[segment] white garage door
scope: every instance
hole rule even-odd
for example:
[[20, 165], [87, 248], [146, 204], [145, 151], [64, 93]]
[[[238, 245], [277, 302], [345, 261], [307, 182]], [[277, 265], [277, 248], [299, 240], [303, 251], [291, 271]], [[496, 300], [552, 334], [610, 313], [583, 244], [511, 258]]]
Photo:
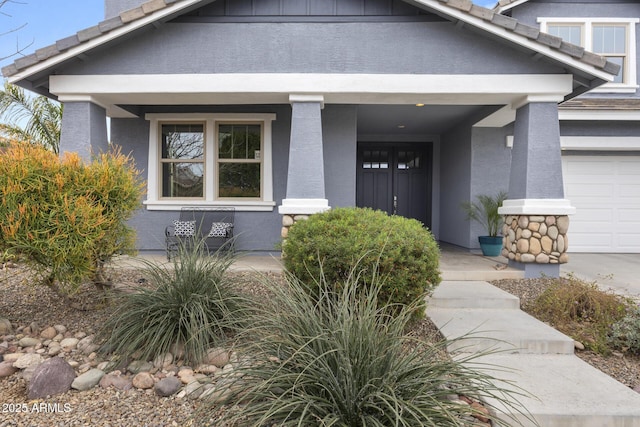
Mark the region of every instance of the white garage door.
[[563, 167], [565, 190], [565, 196], [578, 211], [572, 216], [569, 232], [569, 252], [580, 252], [640, 253], [640, 156], [567, 156], [563, 156]]

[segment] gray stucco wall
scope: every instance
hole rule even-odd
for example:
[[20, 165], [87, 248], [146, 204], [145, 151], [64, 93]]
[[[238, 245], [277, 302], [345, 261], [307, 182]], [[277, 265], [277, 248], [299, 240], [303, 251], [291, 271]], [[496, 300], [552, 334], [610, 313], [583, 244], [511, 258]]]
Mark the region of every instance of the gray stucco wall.
[[[353, 206], [355, 202], [356, 123], [356, 108], [352, 106], [336, 106], [328, 105], [322, 112], [326, 185], [326, 193], [330, 206]], [[285, 197], [291, 121], [291, 105], [274, 105], [273, 106], [191, 107], [191, 111], [204, 112], [224, 111], [243, 112], [266, 112], [275, 113], [277, 117], [273, 124], [273, 177], [274, 199], [278, 206]], [[237, 236], [237, 248], [241, 250], [262, 251], [274, 251], [280, 240], [280, 231], [282, 218], [275, 209], [271, 212], [237, 212], [235, 232]], [[132, 153], [142, 176], [146, 179], [148, 160], [149, 122], [143, 119], [112, 119], [111, 124], [111, 136], [112, 142], [121, 146], [124, 153]], [[129, 223], [137, 230], [138, 246], [140, 250], [162, 250], [164, 246], [164, 230], [178, 215], [178, 211], [150, 211], [142, 207]], [[168, 112], [169, 108], [162, 108], [157, 112]], [[185, 106], [178, 110], [184, 112]]]
[[89, 160], [92, 156], [108, 150], [108, 145], [106, 123], [106, 113], [105, 109], [97, 105], [87, 102], [72, 102], [65, 103], [61, 127], [60, 152], [77, 152], [84, 160]]
[[440, 147], [440, 220], [439, 240], [464, 247], [472, 247], [470, 235], [470, 224], [465, 220], [465, 216], [460, 207], [461, 202], [469, 200], [471, 191], [471, 160], [472, 131], [470, 123], [462, 123], [457, 127], [442, 135]]
[[[530, 1], [516, 7], [511, 10], [512, 16], [522, 22], [539, 28], [538, 17], [559, 17], [576, 18], [585, 17], [608, 18], [636, 18], [640, 17], [640, 2], [628, 0], [548, 0], [543, 2], [534, 1]], [[638, 91], [634, 94], [612, 94], [601, 93], [584, 95], [584, 96], [611, 97], [620, 98], [631, 97], [640, 97], [640, 92]], [[636, 24], [636, 48], [640, 48], [640, 29]], [[640, 70], [640, 55], [636, 55], [637, 70]]]
[[531, 56], [512, 49], [496, 49], [495, 43], [465, 29], [459, 29], [449, 22], [356, 22], [352, 23], [170, 23], [110, 49], [103, 54], [92, 56], [90, 60], [60, 70], [59, 74], [127, 74], [218, 73], [287, 73], [291, 72], [312, 73], [415, 73], [453, 74], [500, 73], [565, 73], [561, 69], [541, 61], [534, 61]]

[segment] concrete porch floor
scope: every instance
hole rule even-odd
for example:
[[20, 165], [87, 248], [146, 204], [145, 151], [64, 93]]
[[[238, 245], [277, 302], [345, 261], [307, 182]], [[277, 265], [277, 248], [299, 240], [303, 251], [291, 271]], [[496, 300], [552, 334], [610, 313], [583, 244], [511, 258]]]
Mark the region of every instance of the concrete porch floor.
[[[522, 271], [507, 267], [507, 260], [503, 257], [485, 257], [478, 253], [442, 243], [441, 248], [440, 269], [443, 280], [482, 280], [487, 281], [503, 279], [515, 279], [525, 277]], [[237, 271], [278, 272], [282, 270], [282, 264], [279, 254], [268, 254], [240, 253], [230, 270]], [[144, 261], [150, 261], [163, 264], [168, 263], [165, 254], [161, 252], [140, 253], [137, 257], [122, 256], [115, 259], [112, 265], [139, 268], [144, 268]]]

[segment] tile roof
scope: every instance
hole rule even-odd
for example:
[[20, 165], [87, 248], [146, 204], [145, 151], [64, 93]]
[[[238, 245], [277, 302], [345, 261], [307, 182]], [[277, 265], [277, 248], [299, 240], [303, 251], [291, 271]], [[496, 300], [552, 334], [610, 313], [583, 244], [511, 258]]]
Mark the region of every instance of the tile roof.
[[[471, 0], [433, 0], [451, 9], [479, 19], [490, 25], [498, 27], [514, 34], [548, 47], [569, 57], [613, 75], [617, 74], [619, 70], [619, 65], [608, 61], [605, 57], [586, 51], [581, 47], [565, 42], [561, 38], [541, 32], [538, 28], [520, 23], [515, 19], [501, 14], [493, 10], [473, 4]], [[133, 25], [138, 21], [172, 5], [189, 1], [187, 0], [150, 0], [136, 8], [122, 12], [116, 17], [105, 20], [94, 26], [80, 31], [73, 35], [58, 41], [54, 44], [37, 50], [33, 54], [20, 58], [12, 64], [2, 68], [2, 74], [6, 77], [10, 77], [32, 66], [61, 54], [72, 48], [76, 47], [128, 25]], [[512, 3], [520, 0], [500, 0], [500, 5]], [[418, 3], [428, 7], [423, 1]]]

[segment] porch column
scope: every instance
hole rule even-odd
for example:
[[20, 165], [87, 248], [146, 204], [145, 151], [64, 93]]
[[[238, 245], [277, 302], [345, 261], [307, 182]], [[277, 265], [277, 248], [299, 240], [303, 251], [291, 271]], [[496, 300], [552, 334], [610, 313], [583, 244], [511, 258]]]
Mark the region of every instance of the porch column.
[[65, 102], [64, 105], [61, 130], [60, 149], [60, 153], [69, 152], [77, 152], [83, 160], [89, 161], [93, 155], [103, 152], [108, 151], [108, 143], [106, 123], [106, 112], [104, 108], [90, 102]]
[[543, 276], [558, 277], [560, 273], [560, 264], [568, 262], [567, 249], [568, 245], [567, 232], [569, 225], [568, 215], [576, 211], [564, 197], [560, 137], [557, 101], [549, 102], [530, 102], [518, 108], [516, 114], [509, 186], [509, 197], [499, 211], [505, 218], [503, 229], [503, 255], [509, 258], [509, 265], [524, 270], [526, 278]]
[[283, 215], [283, 222], [282, 237], [286, 238], [288, 229], [296, 220], [305, 219], [308, 215], [324, 211], [329, 209], [328, 201], [325, 197], [325, 189], [321, 111], [323, 107], [324, 100], [322, 96], [308, 95], [291, 95], [292, 115], [287, 182], [286, 197], [279, 208], [279, 213]]

